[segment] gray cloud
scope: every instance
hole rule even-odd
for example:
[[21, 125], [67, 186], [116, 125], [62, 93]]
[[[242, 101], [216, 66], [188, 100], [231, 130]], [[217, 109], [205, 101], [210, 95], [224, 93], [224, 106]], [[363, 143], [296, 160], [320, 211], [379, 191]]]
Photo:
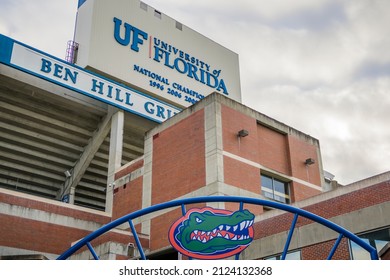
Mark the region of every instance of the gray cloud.
[[[304, 132], [320, 140], [325, 169], [336, 175], [336, 179], [343, 183], [349, 183], [390, 170], [390, 131], [387, 124], [390, 119], [390, 35], [390, 16], [390, 1], [374, 0], [340, 0], [252, 1], [200, 0], [195, 2], [188, 0], [143, 0], [148, 4], [239, 54], [243, 103]], [[18, 1], [6, 1], [0, 12], [0, 32], [57, 56], [63, 57], [67, 40], [72, 38], [77, 0], [40, 0], [32, 1], [22, 0]]]
[[364, 79], [371, 79], [381, 77], [388, 77], [390, 74], [390, 62], [380, 63], [382, 62], [363, 62], [356, 70], [355, 76], [353, 77], [357, 80]]
[[344, 9], [340, 2], [333, 2], [331, 1], [323, 4], [322, 7], [308, 8], [297, 11], [294, 13], [281, 18], [275, 20], [271, 20], [266, 23], [275, 28], [293, 29], [300, 30], [322, 30], [327, 29], [331, 26], [337, 24], [341, 24], [346, 21], [346, 17]]

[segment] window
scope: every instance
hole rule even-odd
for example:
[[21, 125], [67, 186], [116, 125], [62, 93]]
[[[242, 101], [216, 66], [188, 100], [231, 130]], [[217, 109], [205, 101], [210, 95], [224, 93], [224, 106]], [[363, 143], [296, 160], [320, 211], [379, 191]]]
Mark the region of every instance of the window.
[[286, 182], [284, 182], [273, 177], [261, 174], [261, 188], [262, 194], [266, 197], [276, 201], [288, 204], [290, 203], [289, 188], [289, 184]]
[[176, 28], [182, 31], [182, 24], [181, 23], [176, 21]]
[[154, 16], [160, 19], [161, 19], [162, 15], [163, 14], [159, 11], [158, 10], [154, 10]]
[[[300, 251], [288, 252], [287, 252], [285, 260], [301, 260], [301, 251], [299, 250]], [[265, 258], [265, 260], [281, 260], [281, 256], [283, 255], [279, 254], [281, 255], [277, 255]]]
[[[378, 253], [390, 240], [390, 228], [385, 228], [387, 229], [378, 230], [378, 231], [357, 235], [365, 241], [372, 246], [377, 249]], [[349, 240], [351, 252], [351, 258], [355, 260], [367, 260], [371, 259], [369, 252], [368, 252], [352, 241]]]
[[148, 5], [142, 2], [140, 2], [140, 8], [144, 10], [145, 11], [149, 10], [148, 9]]

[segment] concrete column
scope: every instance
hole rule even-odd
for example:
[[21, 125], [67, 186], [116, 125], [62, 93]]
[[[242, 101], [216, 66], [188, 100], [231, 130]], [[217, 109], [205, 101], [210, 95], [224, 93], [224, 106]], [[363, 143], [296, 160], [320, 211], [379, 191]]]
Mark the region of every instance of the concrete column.
[[[153, 154], [153, 136], [149, 135], [145, 140], [144, 155], [144, 174], [143, 178], [142, 199], [142, 208], [146, 208], [151, 206], [152, 200], [152, 176]], [[150, 235], [150, 230], [151, 224], [150, 219], [146, 220], [143, 220], [142, 223], [141, 233], [143, 234]]]
[[224, 181], [223, 154], [222, 129], [221, 104], [217, 102], [209, 104], [205, 108], [205, 150], [206, 162], [206, 185], [208, 185], [216, 182], [223, 183]]
[[[110, 145], [109, 152], [108, 172], [107, 179], [106, 205], [105, 211], [112, 214], [113, 200], [113, 194], [115, 177], [115, 173], [121, 166], [122, 155], [123, 147], [123, 140], [124, 118], [124, 112], [121, 110], [119, 110], [113, 114], [111, 121]], [[109, 110], [114, 110], [113, 108]]]
[[70, 188], [69, 199], [69, 204], [73, 204], [74, 206], [75, 199], [75, 195], [76, 187], [72, 187]]

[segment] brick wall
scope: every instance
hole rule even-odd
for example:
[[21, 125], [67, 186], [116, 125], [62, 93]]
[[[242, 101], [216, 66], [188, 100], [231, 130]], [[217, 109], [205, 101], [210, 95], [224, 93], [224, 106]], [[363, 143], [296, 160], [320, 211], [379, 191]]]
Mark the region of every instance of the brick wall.
[[296, 182], [292, 182], [290, 185], [290, 195], [292, 199], [292, 201], [296, 202], [299, 201], [309, 198], [322, 193], [320, 190], [314, 189], [306, 186], [302, 184], [300, 184]]
[[281, 133], [275, 131], [260, 124], [257, 125], [258, 137], [258, 142], [257, 147], [259, 151], [259, 157], [258, 162], [262, 165], [268, 168], [275, 170], [284, 174], [291, 175], [290, 164], [290, 157], [288, 149], [287, 136]]
[[251, 192], [260, 194], [261, 191], [260, 186], [260, 170], [257, 168], [239, 161], [230, 158], [225, 156], [224, 159], [224, 175], [225, 183]]
[[132, 172], [144, 166], [144, 160], [142, 159], [139, 160], [137, 160], [131, 164], [130, 164], [127, 166], [126, 166], [115, 173], [115, 180], [116, 180], [131, 173]]
[[[295, 177], [316, 185], [321, 186], [321, 182], [319, 160], [317, 149], [317, 146], [313, 145], [312, 143], [303, 141], [293, 136], [289, 135], [288, 138], [288, 143], [290, 155], [291, 165], [291, 175]], [[312, 165], [306, 165], [305, 160], [309, 158], [315, 159], [315, 163]]]
[[171, 211], [163, 215], [153, 218], [151, 224], [151, 237], [150, 248], [152, 251], [164, 248], [170, 245], [168, 238], [168, 233], [171, 225], [178, 219], [183, 216], [180, 208], [176, 209]]
[[[221, 106], [222, 122], [222, 128], [223, 146], [223, 150], [239, 156], [245, 158], [254, 162], [258, 162], [258, 154], [257, 145], [258, 141], [256, 120], [255, 119], [237, 111], [229, 107], [223, 105]], [[243, 129], [248, 130], [249, 135], [245, 137], [238, 138], [237, 136], [238, 132]]]
[[205, 185], [205, 151], [204, 110], [200, 110], [187, 118], [175, 124], [163, 131], [153, 136], [153, 155], [152, 196], [152, 204], [156, 204], [168, 201], [189, 193]]
[[[330, 240], [330, 241], [319, 243], [312, 246], [302, 248], [301, 252], [301, 256], [303, 260], [326, 260], [335, 243], [335, 240]], [[336, 250], [331, 260], [347, 260], [351, 259], [349, 250], [348, 239], [343, 238]]]
[[47, 200], [47, 204], [40, 199], [37, 199], [33, 196], [27, 196], [32, 198], [29, 199], [19, 193], [15, 193], [15, 195], [11, 195], [4, 193], [0, 192], [0, 201], [3, 203], [15, 206], [19, 206], [24, 207], [27, 209], [32, 209], [44, 211], [53, 214], [68, 216], [76, 218], [83, 220], [93, 221], [99, 223], [105, 223], [109, 221], [109, 218], [103, 215], [95, 214], [88, 211], [83, 211], [81, 207], [77, 209], [66, 207], [66, 204], [50, 203], [53, 200]]
[[[3, 205], [3, 213], [0, 213], [0, 246], [18, 249], [29, 250], [42, 253], [44, 255], [50, 254], [57, 255], [62, 253], [70, 247], [72, 243], [81, 239], [93, 231], [110, 222], [111, 218], [105, 213], [67, 204], [10, 191], [5, 192], [0, 192], [0, 200]], [[134, 238], [128, 233], [110, 233], [93, 241], [91, 245], [95, 246], [110, 241], [126, 244], [130, 242], [134, 243]], [[149, 246], [148, 239], [141, 238], [142, 245]]]
[[129, 182], [122, 186], [118, 187], [114, 190], [114, 198], [112, 218], [116, 219], [132, 212], [142, 209], [142, 192], [143, 176]]
[[[308, 211], [327, 219], [346, 214], [368, 207], [390, 201], [390, 182], [388, 181], [364, 188], [317, 203], [311, 205], [303, 208]], [[289, 230], [293, 219], [293, 214], [289, 213], [286, 213], [255, 223], [254, 228], [255, 236], [255, 240], [281, 233]], [[302, 248], [302, 255], [303, 259], [323, 259], [327, 257], [335, 241], [330, 239], [329, 241]], [[339, 246], [333, 259], [350, 259], [349, 249], [347, 240], [344, 238]], [[295, 228], [298, 228], [314, 222], [305, 218], [299, 217]], [[379, 215], [384, 213], [377, 213]]]
[[46, 253], [55, 254], [60, 254], [70, 247], [71, 242], [75, 241], [85, 236], [90, 232], [85, 230], [81, 230], [64, 226], [43, 222], [12, 216], [0, 214], [1, 226], [0, 242], [1, 246], [5, 246], [10, 247], [29, 250]]
[[[225, 151], [250, 161], [269, 170], [288, 176], [292, 176], [320, 187], [321, 185], [321, 170], [318, 150], [319, 150], [312, 138], [283, 133], [258, 123], [256, 119], [238, 111], [226, 106], [222, 106], [223, 147]], [[260, 169], [237, 160], [224, 156], [224, 175], [225, 183], [256, 193], [260, 193]], [[296, 182], [291, 182], [291, 195], [292, 201], [297, 201], [305, 199], [321, 193], [321, 191]], [[250, 134], [242, 138], [237, 138], [237, 132], [242, 129], [246, 129]], [[304, 163], [307, 158], [313, 158], [316, 164], [308, 166]]]
[[[386, 182], [379, 184], [340, 196], [302, 208], [308, 211], [327, 219], [354, 211], [384, 202], [390, 201], [390, 182]], [[255, 229], [255, 239], [257, 239], [274, 234], [289, 230], [294, 215], [290, 213], [284, 213], [284, 214], [264, 220], [254, 225]], [[297, 227], [303, 226], [313, 222], [300, 216], [297, 222]]]

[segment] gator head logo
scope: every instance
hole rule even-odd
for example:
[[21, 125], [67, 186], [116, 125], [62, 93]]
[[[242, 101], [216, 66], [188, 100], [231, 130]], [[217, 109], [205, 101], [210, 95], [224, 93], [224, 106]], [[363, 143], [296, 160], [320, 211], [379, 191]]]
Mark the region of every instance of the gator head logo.
[[220, 259], [232, 256], [241, 252], [252, 242], [254, 233], [253, 228], [254, 215], [247, 210], [233, 212], [226, 210], [206, 207], [201, 209], [195, 208], [190, 210], [172, 225], [169, 231], [169, 240], [172, 246], [178, 251], [184, 255], [198, 259]]

